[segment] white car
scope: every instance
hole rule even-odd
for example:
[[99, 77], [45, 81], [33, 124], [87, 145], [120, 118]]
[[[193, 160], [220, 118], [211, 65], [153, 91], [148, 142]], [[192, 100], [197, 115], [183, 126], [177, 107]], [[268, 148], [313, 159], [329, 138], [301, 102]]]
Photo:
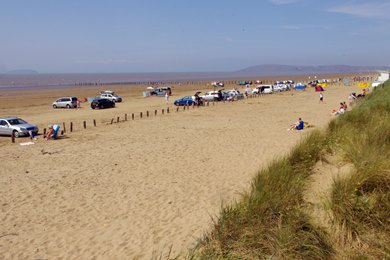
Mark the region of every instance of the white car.
[[122, 98], [119, 96], [115, 94], [108, 93], [104, 93], [100, 95], [99, 98], [103, 98], [108, 99], [115, 102], [122, 102]]
[[272, 94], [273, 92], [273, 86], [271, 85], [258, 85], [257, 87], [252, 90], [252, 94]]
[[219, 91], [210, 91], [205, 93], [204, 95], [200, 96], [203, 100], [204, 101], [210, 101], [208, 102], [215, 101], [221, 101], [223, 98], [223, 94], [221, 90], [217, 90]]

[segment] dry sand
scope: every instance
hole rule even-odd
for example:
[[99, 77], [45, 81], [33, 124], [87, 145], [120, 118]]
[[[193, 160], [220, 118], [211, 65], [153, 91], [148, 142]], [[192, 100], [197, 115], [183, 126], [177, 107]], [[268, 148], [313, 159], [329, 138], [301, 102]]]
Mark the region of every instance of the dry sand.
[[[161, 115], [161, 109], [167, 107], [163, 98], [141, 98], [141, 92], [145, 87], [110, 87], [123, 96], [124, 102], [117, 105], [115, 109], [91, 110], [85, 103], [79, 110], [53, 109], [49, 106], [55, 98], [69, 95], [90, 96], [105, 88], [89, 88], [30, 91], [10, 91], [0, 93], [0, 116], [16, 115], [39, 125], [41, 129], [51, 123], [74, 122], [76, 132], [65, 134], [60, 140], [44, 141], [40, 135], [35, 145], [23, 146], [12, 144], [9, 137], [0, 137], [0, 206], [0, 258], [5, 259], [116, 259], [148, 259], [167, 252], [172, 245], [172, 255], [187, 251], [212, 225], [211, 217], [217, 217], [222, 204], [231, 203], [250, 187], [251, 180], [258, 170], [277, 157], [285, 155], [310, 129], [302, 131], [286, 131], [290, 124], [300, 117], [319, 128], [326, 126], [331, 118], [330, 111], [347, 98], [350, 92], [360, 90], [355, 86], [346, 87], [340, 85], [327, 87], [324, 97], [324, 104], [319, 104], [319, 94], [310, 89], [300, 92], [294, 91], [264, 96], [232, 103], [223, 103], [177, 112], [172, 105], [170, 114]], [[183, 86], [175, 88], [171, 101], [185, 94], [191, 94], [201, 86]], [[122, 121], [126, 112], [130, 121], [110, 124], [111, 119], [120, 116]], [[82, 130], [82, 123], [86, 119], [89, 129]], [[91, 125], [93, 119], [97, 120], [98, 125], [95, 129]], [[26, 142], [29, 138], [18, 138], [17, 143]], [[149, 118], [144, 118], [147, 110], [152, 114]], [[131, 120], [131, 113], [136, 113], [136, 120]], [[143, 119], [138, 119], [141, 111], [145, 114]], [[154, 109], [158, 109], [158, 116], [154, 116]]]

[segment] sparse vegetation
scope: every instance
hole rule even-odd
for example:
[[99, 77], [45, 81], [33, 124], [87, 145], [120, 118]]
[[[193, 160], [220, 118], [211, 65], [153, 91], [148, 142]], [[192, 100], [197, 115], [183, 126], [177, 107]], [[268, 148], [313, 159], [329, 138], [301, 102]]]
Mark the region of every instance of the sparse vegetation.
[[[241, 200], [233, 205], [222, 209], [219, 219], [215, 220], [214, 229], [203, 237], [188, 258], [215, 259], [320, 259], [368, 258], [383, 259], [390, 257], [390, 88], [389, 81], [384, 88], [378, 89], [352, 110], [332, 121], [325, 131], [314, 131], [285, 157], [274, 161], [265, 169], [260, 171], [255, 178], [250, 192], [244, 194]], [[309, 183], [308, 178], [312, 173], [313, 167], [324, 153], [337, 153], [347, 163], [353, 164], [353, 171], [348, 175], [335, 180], [329, 200], [329, 214], [332, 220], [332, 231], [315, 225], [305, 210], [306, 205], [303, 196], [305, 189]]]

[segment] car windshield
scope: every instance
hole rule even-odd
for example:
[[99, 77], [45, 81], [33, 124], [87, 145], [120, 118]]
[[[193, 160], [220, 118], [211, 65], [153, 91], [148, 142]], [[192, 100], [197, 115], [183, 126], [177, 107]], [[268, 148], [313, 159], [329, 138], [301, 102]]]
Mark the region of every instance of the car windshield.
[[12, 119], [8, 120], [9, 124], [12, 125], [26, 124], [27, 122], [21, 119], [15, 118], [17, 119]]

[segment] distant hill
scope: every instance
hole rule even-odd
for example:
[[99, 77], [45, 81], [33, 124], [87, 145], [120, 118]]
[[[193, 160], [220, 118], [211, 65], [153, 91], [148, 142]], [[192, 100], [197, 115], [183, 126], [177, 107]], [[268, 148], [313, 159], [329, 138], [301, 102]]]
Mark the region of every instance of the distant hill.
[[19, 70], [13, 70], [4, 72], [3, 74], [18, 75], [31, 75], [40, 74], [37, 71], [28, 69], [21, 69]]
[[380, 66], [360, 66], [338, 65], [331, 65], [309, 66], [297, 66], [289, 65], [267, 64], [262, 65], [253, 66], [237, 71], [237, 73], [255, 73], [259, 75], [265, 75], [269, 76], [278, 75], [291, 75], [314, 74], [323, 74], [346, 73], [351, 73], [372, 71], [381, 70], [389, 70], [390, 67]]

